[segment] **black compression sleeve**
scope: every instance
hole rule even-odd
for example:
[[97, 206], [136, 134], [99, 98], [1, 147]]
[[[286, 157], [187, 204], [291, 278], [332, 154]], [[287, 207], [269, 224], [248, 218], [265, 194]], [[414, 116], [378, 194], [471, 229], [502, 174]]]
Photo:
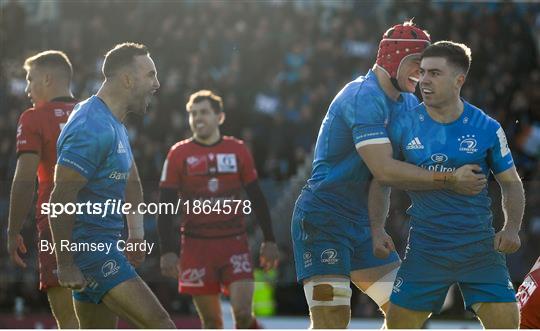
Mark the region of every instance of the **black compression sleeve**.
[[254, 211], [264, 236], [264, 240], [267, 241], [275, 242], [275, 240], [272, 228], [272, 224], [269, 209], [266, 200], [258, 182], [258, 180], [256, 180], [245, 186], [245, 190], [251, 202]]
[[[161, 255], [171, 252], [178, 254], [180, 250], [177, 234], [179, 230], [174, 228], [174, 216], [168, 213], [164, 213], [159, 215], [157, 219], [157, 225], [160, 247]], [[178, 197], [177, 190], [173, 189], [160, 189], [160, 197], [159, 199], [160, 203], [169, 203], [176, 204]]]

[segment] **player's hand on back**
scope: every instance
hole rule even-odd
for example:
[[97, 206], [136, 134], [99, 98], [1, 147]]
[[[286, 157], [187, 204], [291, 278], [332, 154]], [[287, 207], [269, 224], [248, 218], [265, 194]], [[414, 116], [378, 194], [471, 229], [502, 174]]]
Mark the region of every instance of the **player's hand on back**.
[[27, 253], [27, 249], [24, 243], [24, 239], [20, 234], [12, 235], [8, 234], [7, 247], [8, 252], [13, 263], [21, 267], [26, 268], [27, 266], [26, 264], [19, 255], [19, 252], [25, 254]]
[[79, 268], [79, 267], [74, 264], [64, 266], [58, 265], [57, 274], [58, 279], [59, 283], [62, 287], [66, 287], [75, 290], [82, 290], [87, 286], [87, 282]]
[[521, 244], [519, 235], [519, 231], [508, 229], [503, 228], [502, 230], [495, 234], [494, 241], [494, 249], [502, 253], [509, 254], [516, 252], [520, 248]]
[[378, 258], [383, 259], [387, 258], [392, 251], [395, 251], [395, 246], [392, 238], [388, 235], [384, 229], [372, 230], [372, 240], [373, 254]]
[[[139, 249], [135, 249], [137, 250], [131, 251], [125, 250], [125, 254], [129, 262], [132, 266], [136, 268], [141, 265], [144, 261], [146, 256], [146, 252]], [[126, 242], [126, 246], [129, 246], [137, 248], [144, 247], [144, 246], [139, 244], [143, 243], [143, 239], [128, 238]]]
[[177, 279], [180, 273], [177, 253], [169, 252], [167, 253], [162, 255], [160, 259], [160, 264], [161, 272], [163, 276], [169, 277]]
[[475, 195], [481, 192], [485, 187], [487, 183], [487, 179], [485, 175], [481, 172], [482, 170], [479, 165], [464, 165], [456, 170], [453, 174], [451, 178], [451, 190], [457, 193], [465, 195]]
[[279, 261], [279, 249], [276, 243], [268, 241], [261, 244], [260, 251], [260, 257], [259, 259], [260, 265], [263, 269], [263, 270], [267, 271], [273, 268], [277, 268]]

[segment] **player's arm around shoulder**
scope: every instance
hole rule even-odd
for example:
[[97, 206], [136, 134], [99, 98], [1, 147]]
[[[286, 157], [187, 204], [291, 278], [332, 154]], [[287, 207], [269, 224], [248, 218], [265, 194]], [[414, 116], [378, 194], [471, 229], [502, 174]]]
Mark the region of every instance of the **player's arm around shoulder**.
[[496, 234], [494, 244], [495, 249], [503, 253], [513, 253], [519, 249], [521, 245], [519, 234], [525, 207], [525, 195], [523, 185], [515, 166], [512, 167], [502, 172], [494, 175], [501, 188], [502, 202], [502, 207], [505, 219], [505, 223], [501, 231]]

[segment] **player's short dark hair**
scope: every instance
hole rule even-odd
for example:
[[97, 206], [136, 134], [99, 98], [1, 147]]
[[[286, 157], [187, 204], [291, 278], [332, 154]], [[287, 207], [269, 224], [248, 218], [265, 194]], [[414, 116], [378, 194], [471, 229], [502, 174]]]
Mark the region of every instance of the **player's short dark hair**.
[[61, 51], [55, 50], [48, 50], [39, 53], [27, 58], [24, 63], [23, 67], [26, 71], [30, 71], [30, 67], [49, 68], [57, 69], [65, 74], [67, 78], [71, 79], [73, 74], [72, 65], [69, 59], [65, 53]]
[[135, 56], [145, 55], [149, 55], [149, 52], [146, 46], [142, 44], [130, 42], [125, 42], [117, 45], [106, 53], [104, 61], [102, 68], [103, 75], [107, 78], [111, 77], [115, 74], [117, 70], [125, 66], [132, 64]]
[[223, 112], [223, 102], [221, 97], [209, 90], [200, 90], [190, 95], [189, 100], [186, 105], [186, 110], [188, 111], [194, 103], [198, 103], [207, 100], [210, 102], [212, 108], [216, 114]]
[[442, 57], [446, 59], [448, 63], [454, 66], [463, 71], [465, 75], [468, 73], [472, 59], [471, 55], [471, 51], [469, 47], [464, 44], [450, 41], [439, 41], [427, 47], [423, 52], [421, 56], [421, 59], [429, 57]]

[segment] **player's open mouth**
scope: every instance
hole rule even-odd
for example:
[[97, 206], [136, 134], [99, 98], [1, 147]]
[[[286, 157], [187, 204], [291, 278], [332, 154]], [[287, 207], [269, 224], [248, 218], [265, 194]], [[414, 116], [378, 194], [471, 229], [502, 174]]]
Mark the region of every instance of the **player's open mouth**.
[[205, 124], [201, 123], [197, 123], [196, 125], [195, 123], [195, 128], [197, 129], [201, 129], [205, 127]]
[[407, 78], [415, 84], [417, 84], [419, 82], [419, 78], [412, 76], [410, 76]]
[[425, 94], [432, 94], [434, 93], [431, 89], [427, 88], [421, 88], [422, 93]]

